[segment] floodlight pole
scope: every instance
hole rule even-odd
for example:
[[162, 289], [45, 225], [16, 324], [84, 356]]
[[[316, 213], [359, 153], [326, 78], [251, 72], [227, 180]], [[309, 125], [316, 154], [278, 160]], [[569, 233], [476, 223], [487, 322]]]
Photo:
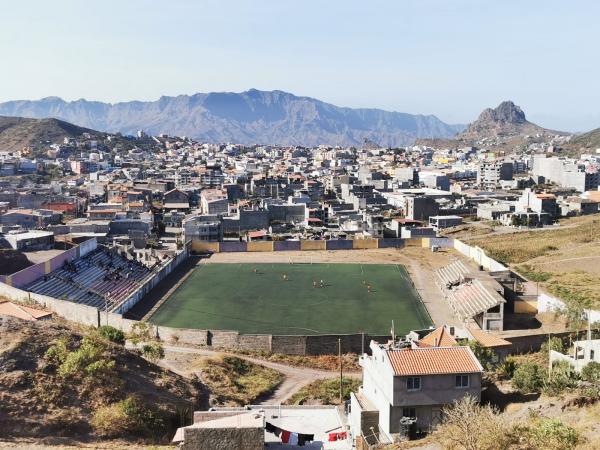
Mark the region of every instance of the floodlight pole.
[[338, 354], [339, 360], [340, 378], [339, 399], [339, 403], [342, 404], [343, 402], [343, 368], [342, 364], [341, 347], [341, 338], [338, 338]]

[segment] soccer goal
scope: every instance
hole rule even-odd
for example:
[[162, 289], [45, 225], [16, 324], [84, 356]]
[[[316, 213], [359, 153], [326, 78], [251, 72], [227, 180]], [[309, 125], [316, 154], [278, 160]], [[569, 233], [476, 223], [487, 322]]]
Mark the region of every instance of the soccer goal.
[[296, 256], [290, 256], [289, 259], [289, 263], [292, 264], [313, 264], [313, 257], [309, 255], [300, 255]]

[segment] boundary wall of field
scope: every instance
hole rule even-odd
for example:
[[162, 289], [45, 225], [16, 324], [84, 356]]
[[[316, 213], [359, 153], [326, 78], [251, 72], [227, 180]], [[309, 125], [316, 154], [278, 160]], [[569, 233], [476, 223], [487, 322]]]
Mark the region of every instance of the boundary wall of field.
[[193, 239], [190, 244], [190, 248], [193, 253], [218, 253], [241, 252], [267, 252], [290, 251], [313, 251], [336, 250], [369, 249], [394, 248], [400, 248], [407, 246], [427, 247], [433, 245], [449, 248], [453, 247], [452, 239], [444, 238], [432, 238], [430, 244], [428, 239], [415, 239], [384, 238], [380, 239], [328, 240], [300, 240], [278, 241], [252, 241], [248, 242], [234, 241], [213, 242]]

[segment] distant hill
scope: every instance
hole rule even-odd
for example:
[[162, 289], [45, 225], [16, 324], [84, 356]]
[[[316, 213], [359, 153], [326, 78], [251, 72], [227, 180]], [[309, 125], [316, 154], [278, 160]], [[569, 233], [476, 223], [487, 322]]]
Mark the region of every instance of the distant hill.
[[466, 140], [478, 140], [486, 138], [507, 137], [544, 134], [542, 135], [554, 135], [563, 133], [546, 129], [528, 121], [522, 109], [511, 101], [504, 101], [498, 107], [485, 109], [479, 116], [477, 120], [468, 125], [466, 129], [456, 137], [457, 139]]
[[26, 146], [30, 146], [34, 148], [45, 146], [49, 143], [61, 143], [65, 137], [77, 137], [86, 132], [95, 135], [101, 135], [102, 133], [89, 129], [77, 126], [67, 122], [53, 118], [43, 119], [35, 119], [19, 117], [8, 117], [0, 116], [0, 150], [11, 151], [19, 150]]
[[573, 137], [570, 142], [571, 145], [591, 149], [596, 149], [600, 148], [600, 127], [589, 132], [578, 135]]
[[415, 144], [444, 148], [458, 148], [466, 146], [485, 146], [491, 148], [510, 151], [517, 147], [529, 143], [542, 141], [557, 135], [568, 135], [568, 133], [546, 129], [527, 120], [525, 114], [522, 109], [511, 101], [504, 101], [498, 107], [484, 109], [476, 120], [468, 125], [466, 129], [451, 139], [418, 139]]
[[356, 109], [339, 107], [313, 98], [296, 96], [282, 91], [261, 91], [253, 89], [240, 93], [221, 92], [163, 97], [155, 101], [132, 101], [113, 104], [83, 100], [68, 102], [56, 97], [50, 97], [34, 101], [13, 101], [0, 103], [0, 114], [36, 118], [54, 117], [82, 126], [104, 131], [132, 134], [141, 129], [152, 134], [164, 133], [195, 138], [202, 141], [294, 145], [362, 145], [366, 140], [386, 146], [400, 146], [412, 143], [419, 138], [448, 138], [463, 130], [464, 125], [449, 125], [432, 115], [414, 115], [377, 109]]

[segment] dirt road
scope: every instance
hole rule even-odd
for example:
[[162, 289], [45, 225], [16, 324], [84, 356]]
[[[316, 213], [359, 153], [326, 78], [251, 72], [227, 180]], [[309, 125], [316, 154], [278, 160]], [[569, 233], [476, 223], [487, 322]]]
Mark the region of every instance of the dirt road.
[[[204, 349], [176, 346], [165, 345], [164, 347], [167, 357], [159, 364], [183, 376], [187, 376], [190, 374], [168, 362], [168, 354], [169, 352], [176, 353], [180, 353], [211, 357], [222, 355], [228, 355], [237, 357], [264, 367], [270, 368], [278, 371], [284, 375], [284, 380], [278, 388], [270, 395], [260, 400], [262, 404], [279, 404], [284, 402], [300, 389], [314, 381], [321, 379], [333, 378], [338, 376], [340, 372], [334, 371], [327, 371], [301, 367], [297, 367], [268, 361], [262, 359], [249, 356], [226, 352]], [[351, 372], [349, 373], [344, 373], [344, 377], [361, 378], [361, 372]]]

